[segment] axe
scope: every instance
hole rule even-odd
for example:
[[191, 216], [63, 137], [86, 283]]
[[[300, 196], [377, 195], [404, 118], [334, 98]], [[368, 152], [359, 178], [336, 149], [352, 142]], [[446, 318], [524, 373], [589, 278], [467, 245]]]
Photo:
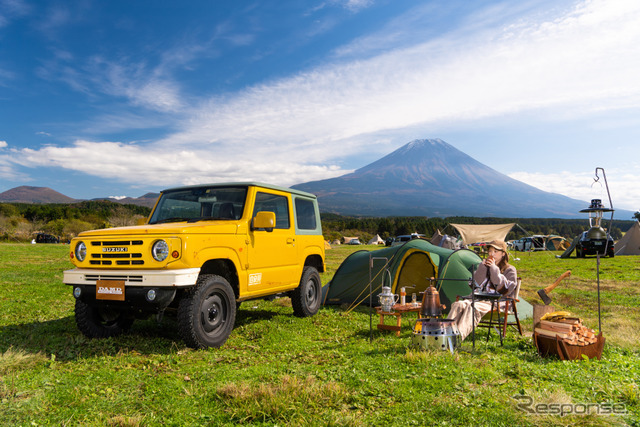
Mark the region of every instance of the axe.
[[571, 271], [569, 269], [559, 277], [554, 283], [543, 289], [538, 290], [538, 294], [546, 306], [550, 304], [552, 300], [548, 295], [561, 281], [571, 275]]

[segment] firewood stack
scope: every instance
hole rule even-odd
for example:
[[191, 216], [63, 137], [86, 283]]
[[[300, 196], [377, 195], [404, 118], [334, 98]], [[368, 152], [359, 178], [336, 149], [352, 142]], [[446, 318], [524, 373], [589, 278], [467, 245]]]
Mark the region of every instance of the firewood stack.
[[570, 317], [569, 312], [551, 312], [542, 317], [535, 329], [537, 334], [554, 338], [557, 337], [564, 340], [567, 344], [581, 346], [592, 344], [597, 342], [597, 338], [594, 330], [583, 325], [580, 319], [575, 317]]

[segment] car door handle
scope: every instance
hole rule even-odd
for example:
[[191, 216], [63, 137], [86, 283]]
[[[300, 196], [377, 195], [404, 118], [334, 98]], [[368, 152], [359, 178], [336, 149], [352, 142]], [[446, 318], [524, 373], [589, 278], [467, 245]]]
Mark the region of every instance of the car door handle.
[[287, 238], [286, 243], [289, 244], [293, 244], [295, 241], [295, 239], [293, 238]]

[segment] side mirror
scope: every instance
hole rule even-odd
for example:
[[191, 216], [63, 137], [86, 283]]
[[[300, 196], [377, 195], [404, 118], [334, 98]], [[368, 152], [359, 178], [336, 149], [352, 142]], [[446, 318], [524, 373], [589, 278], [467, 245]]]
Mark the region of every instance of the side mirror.
[[274, 212], [265, 211], [261, 211], [256, 214], [252, 221], [252, 230], [260, 229], [264, 229], [265, 231], [270, 232], [274, 229], [276, 221], [276, 217]]

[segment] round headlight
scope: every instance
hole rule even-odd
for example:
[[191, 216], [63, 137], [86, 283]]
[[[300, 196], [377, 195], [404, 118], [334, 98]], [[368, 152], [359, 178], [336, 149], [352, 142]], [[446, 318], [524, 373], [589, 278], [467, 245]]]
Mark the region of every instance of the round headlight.
[[81, 241], [79, 242], [78, 242], [75, 248], [75, 255], [77, 260], [81, 262], [85, 260], [87, 249], [85, 243]]
[[153, 258], [157, 261], [164, 261], [168, 257], [169, 253], [169, 247], [166, 241], [162, 240], [158, 240], [153, 244], [152, 249], [152, 254]]

